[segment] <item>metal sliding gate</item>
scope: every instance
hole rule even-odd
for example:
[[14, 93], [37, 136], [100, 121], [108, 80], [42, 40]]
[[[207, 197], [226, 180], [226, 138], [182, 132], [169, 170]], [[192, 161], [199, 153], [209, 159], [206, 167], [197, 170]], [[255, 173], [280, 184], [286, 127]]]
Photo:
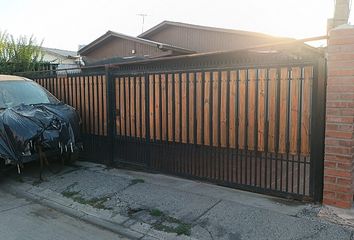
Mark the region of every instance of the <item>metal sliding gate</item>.
[[110, 71], [100, 74], [78, 74], [62, 77], [44, 77], [35, 79], [60, 99], [76, 107], [82, 116], [84, 140], [86, 147], [86, 157], [93, 157], [98, 161], [127, 163], [174, 175], [203, 180], [226, 186], [290, 198], [314, 201], [321, 201], [322, 197], [325, 97], [325, 65], [323, 59], [309, 62], [283, 64], [238, 66], [225, 68], [204, 68], [183, 70], [145, 71]]
[[114, 90], [114, 104], [115, 160], [142, 165], [161, 172], [210, 181], [226, 186], [299, 199], [321, 200], [321, 178], [323, 154], [324, 94], [325, 79], [321, 67], [317, 64], [276, 67], [260, 67], [220, 69], [204, 69], [184, 71], [151, 72], [138, 74], [112, 75]]

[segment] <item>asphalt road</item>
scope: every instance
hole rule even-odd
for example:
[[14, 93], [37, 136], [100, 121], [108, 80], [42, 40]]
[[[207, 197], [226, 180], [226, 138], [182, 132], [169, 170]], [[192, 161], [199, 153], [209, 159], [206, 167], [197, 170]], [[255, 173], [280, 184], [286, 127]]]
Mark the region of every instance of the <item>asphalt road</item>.
[[29, 240], [77, 240], [81, 239], [90, 240], [105, 240], [126, 239], [111, 232], [97, 227], [78, 219], [73, 218], [57, 211], [22, 198], [17, 197], [0, 190], [0, 240], [20, 240], [24, 239]]

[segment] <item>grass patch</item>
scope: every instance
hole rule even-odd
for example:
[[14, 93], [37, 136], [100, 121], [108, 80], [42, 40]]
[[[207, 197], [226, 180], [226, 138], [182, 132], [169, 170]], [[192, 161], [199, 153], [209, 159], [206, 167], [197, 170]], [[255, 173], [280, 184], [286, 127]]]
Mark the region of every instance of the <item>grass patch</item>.
[[97, 209], [111, 210], [113, 208], [106, 207], [105, 204], [108, 200], [108, 198], [106, 197], [96, 198], [86, 199], [81, 196], [80, 197], [80, 193], [76, 191], [65, 191], [61, 194], [65, 197], [70, 198], [74, 201], [78, 203], [91, 206]]
[[62, 195], [65, 197], [69, 198], [73, 198], [75, 196], [79, 194], [79, 192], [77, 191], [66, 191], [62, 192]]
[[158, 209], [154, 209], [150, 210], [150, 215], [152, 216], [159, 217], [163, 215], [163, 212]]
[[170, 233], [175, 233], [178, 235], [183, 235], [190, 236], [191, 232], [191, 225], [189, 224], [183, 223], [177, 224], [179, 225], [175, 227], [169, 226], [168, 226], [162, 223], [157, 223], [159, 224], [155, 224], [154, 227], [157, 230], [162, 231]]
[[143, 183], [146, 182], [142, 179], [135, 179], [131, 180], [131, 185], [134, 185], [139, 183]]
[[158, 222], [153, 225], [153, 227], [157, 230], [166, 232], [171, 233], [175, 233], [178, 235], [183, 235], [190, 236], [191, 232], [191, 225], [173, 217], [167, 215], [158, 209], [154, 209], [150, 210], [150, 215], [156, 217], [160, 218]]

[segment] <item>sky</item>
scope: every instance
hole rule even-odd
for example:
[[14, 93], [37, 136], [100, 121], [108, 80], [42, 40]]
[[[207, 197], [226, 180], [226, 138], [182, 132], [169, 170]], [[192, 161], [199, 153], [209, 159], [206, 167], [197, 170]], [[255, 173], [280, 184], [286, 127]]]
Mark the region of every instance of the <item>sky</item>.
[[[146, 30], [165, 20], [232, 29], [260, 32], [276, 36], [290, 37], [298, 39], [326, 35], [327, 18], [333, 17], [334, 7], [334, 0], [214, 0], [210, 1], [190, 0], [128, 0], [124, 1], [116, 0], [61, 0], [57, 1], [43, 0], [0, 0], [0, 31], [9, 33], [15, 36], [23, 35], [36, 37], [38, 42], [44, 41], [42, 46], [76, 51], [79, 45], [88, 44], [109, 30], [133, 36], [139, 35], [142, 31], [142, 17], [137, 14], [146, 14], [144, 28]], [[354, 13], [351, 13], [350, 22], [354, 25]]]

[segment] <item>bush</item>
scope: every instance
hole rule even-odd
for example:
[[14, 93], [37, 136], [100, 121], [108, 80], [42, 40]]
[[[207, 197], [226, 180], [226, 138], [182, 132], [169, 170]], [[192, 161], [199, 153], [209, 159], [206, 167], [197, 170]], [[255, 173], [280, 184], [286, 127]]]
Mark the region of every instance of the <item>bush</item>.
[[35, 71], [42, 70], [44, 65], [49, 64], [43, 62], [43, 54], [41, 48], [42, 43], [38, 44], [35, 38], [32, 35], [31, 37], [21, 36], [16, 39], [11, 35], [5, 32], [3, 33], [0, 32], [0, 74], [13, 74], [17, 72]]

